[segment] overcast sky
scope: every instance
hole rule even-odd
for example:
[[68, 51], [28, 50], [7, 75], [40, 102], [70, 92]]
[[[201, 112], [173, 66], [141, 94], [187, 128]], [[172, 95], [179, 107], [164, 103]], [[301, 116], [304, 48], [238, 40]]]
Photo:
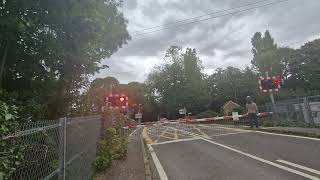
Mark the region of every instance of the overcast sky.
[[[135, 35], [136, 31], [147, 28], [162, 25], [186, 18], [190, 18], [226, 9], [234, 8], [258, 1], [259, 0], [124, 0], [122, 10], [126, 19], [128, 19], [128, 30], [132, 36], [132, 40], [109, 59], [105, 59], [101, 62], [110, 66], [110, 68], [106, 69], [95, 75], [95, 77], [102, 77], [111, 76], [115, 77], [122, 83], [127, 83], [133, 81], [143, 82], [154, 66], [162, 63], [166, 49], [171, 45], [177, 45], [184, 48], [191, 47], [196, 49], [205, 69], [204, 72], [208, 74], [212, 73], [216, 68], [231, 66], [242, 68], [249, 65], [252, 58], [251, 49], [251, 38], [256, 31], [263, 32], [268, 29], [278, 45], [284, 46], [297, 47], [306, 42], [320, 37], [320, 0], [291, 0], [281, 3], [256, 9], [238, 14], [230, 15], [190, 24], [149, 34], [144, 36]], [[211, 15], [216, 16], [235, 11], [236, 10]], [[143, 31], [146, 32], [153, 31], [157, 29]], [[269, 3], [279, 0], [270, 0]], [[201, 19], [211, 17], [206, 16]]]

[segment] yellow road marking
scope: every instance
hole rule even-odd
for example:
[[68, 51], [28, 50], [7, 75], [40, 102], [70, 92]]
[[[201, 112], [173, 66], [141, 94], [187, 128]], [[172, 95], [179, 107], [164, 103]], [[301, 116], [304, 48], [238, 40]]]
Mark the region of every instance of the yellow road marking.
[[177, 139], [178, 139], [177, 129], [176, 131], [175, 129], [174, 138]]
[[164, 135], [160, 137], [164, 138], [171, 139], [175, 140], [175, 138], [166, 136], [165, 137]]
[[143, 137], [145, 140], [147, 144], [153, 144], [154, 142], [149, 136], [147, 132], [148, 129], [145, 127], [144, 127], [142, 135], [143, 135]]
[[195, 129], [201, 134], [205, 137], [210, 137], [200, 129], [198, 128], [194, 125], [193, 124], [194, 129]]
[[168, 129], [168, 127], [166, 127], [166, 128], [155, 141], [156, 144], [160, 139], [166, 132]]
[[227, 130], [235, 131], [242, 132], [253, 132], [250, 130], [246, 130], [238, 128], [234, 127], [236, 128], [231, 128], [220, 125], [209, 126], [205, 125], [200, 125], [200, 124], [197, 126], [208, 128], [221, 128]]

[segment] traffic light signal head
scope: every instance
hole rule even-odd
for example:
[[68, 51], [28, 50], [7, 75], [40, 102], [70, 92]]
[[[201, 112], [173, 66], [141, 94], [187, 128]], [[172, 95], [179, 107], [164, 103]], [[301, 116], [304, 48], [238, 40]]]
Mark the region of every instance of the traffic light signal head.
[[108, 103], [110, 108], [121, 108], [123, 109], [128, 107], [128, 97], [124, 95], [118, 96], [120, 95], [115, 94], [117, 95], [112, 95], [107, 97], [106, 99], [106, 103]]
[[259, 80], [260, 90], [263, 92], [276, 92], [280, 90], [281, 88], [280, 77], [278, 76], [275, 76], [271, 77], [260, 77]]

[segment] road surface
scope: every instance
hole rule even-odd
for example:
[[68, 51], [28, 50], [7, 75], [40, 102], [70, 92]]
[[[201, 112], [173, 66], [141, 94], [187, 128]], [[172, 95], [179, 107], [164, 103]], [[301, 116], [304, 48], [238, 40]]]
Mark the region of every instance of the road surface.
[[252, 179], [269, 180], [277, 179], [282, 180], [294, 180], [307, 179], [320, 180], [320, 139], [304, 138], [245, 130], [231, 128], [227, 128], [220, 126], [206, 125], [177, 124], [157, 127], [150, 127], [146, 130], [150, 142], [149, 147], [152, 157], [159, 173], [160, 179], [165, 180], [244, 180]]

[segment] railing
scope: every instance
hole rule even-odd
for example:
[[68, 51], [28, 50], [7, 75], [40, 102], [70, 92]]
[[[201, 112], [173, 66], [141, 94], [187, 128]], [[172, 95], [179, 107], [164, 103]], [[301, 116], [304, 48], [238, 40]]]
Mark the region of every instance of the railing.
[[26, 180], [31, 179], [75, 179], [79, 180], [84, 179], [90, 179], [93, 173], [92, 170], [92, 163], [96, 156], [96, 151], [97, 145], [100, 135], [100, 116], [92, 116], [88, 117], [62, 118], [55, 120], [36, 122], [32, 122], [24, 124], [18, 127], [17, 131], [13, 134], [5, 138], [6, 141], [10, 141], [10, 146], [20, 147], [23, 157], [21, 161], [16, 163], [15, 171], [10, 179], [22, 179]]

